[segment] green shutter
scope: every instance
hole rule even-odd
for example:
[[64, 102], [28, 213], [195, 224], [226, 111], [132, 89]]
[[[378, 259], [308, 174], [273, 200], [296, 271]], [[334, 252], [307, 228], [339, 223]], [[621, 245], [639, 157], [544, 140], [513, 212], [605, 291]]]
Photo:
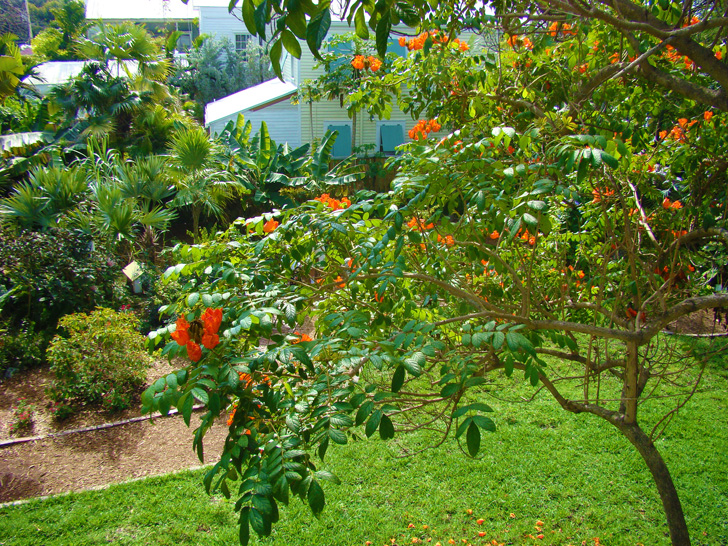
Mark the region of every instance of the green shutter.
[[339, 158], [348, 157], [352, 152], [352, 133], [350, 125], [336, 125], [332, 124], [327, 127], [327, 131], [339, 131], [332, 151], [332, 157]]
[[402, 124], [382, 124], [380, 127], [380, 151], [389, 154], [394, 153], [396, 147], [404, 142], [404, 132]]

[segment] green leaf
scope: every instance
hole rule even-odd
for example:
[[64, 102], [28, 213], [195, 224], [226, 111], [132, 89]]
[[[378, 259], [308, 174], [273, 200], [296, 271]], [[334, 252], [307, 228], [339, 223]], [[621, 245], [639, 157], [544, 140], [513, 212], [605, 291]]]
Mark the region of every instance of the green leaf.
[[319, 50], [327, 34], [331, 24], [331, 16], [327, 5], [321, 9], [318, 13], [311, 18], [307, 27], [306, 41], [311, 51], [317, 59], [321, 60]]
[[360, 38], [364, 40], [369, 40], [369, 31], [366, 22], [366, 18], [364, 8], [362, 4], [357, 10], [354, 18], [355, 28], [356, 35]]
[[244, 507], [241, 511], [239, 519], [239, 539], [241, 546], [247, 546], [249, 542], [250, 537], [249, 520], [249, 507]]
[[209, 396], [205, 390], [199, 387], [194, 387], [191, 391], [192, 395], [203, 404], [208, 404], [209, 400]]
[[[189, 428], [190, 424], [190, 421], [194, 403], [194, 398], [189, 394], [191, 393], [187, 393], [181, 397], [180, 401], [178, 401], [178, 407], [182, 406], [180, 409], [185, 423]], [[184, 399], [181, 403], [179, 402]]]
[[445, 385], [442, 389], [440, 393], [441, 396], [446, 398], [455, 395], [460, 389], [460, 385], [453, 383]]
[[317, 516], [322, 512], [325, 504], [325, 499], [324, 492], [317, 480], [312, 480], [309, 486], [307, 498], [309, 505], [314, 515]]
[[373, 401], [369, 400], [364, 402], [357, 412], [355, 419], [355, 423], [357, 426], [364, 422], [369, 415], [373, 411], [374, 405]]
[[490, 418], [480, 415], [473, 415], [473, 422], [479, 427], [486, 431], [491, 432], [495, 432], [496, 428], [495, 424]]
[[400, 390], [403, 385], [405, 378], [405, 368], [401, 363], [396, 369], [392, 377], [391, 386], [391, 390], [396, 393]]
[[196, 305], [200, 298], [200, 294], [198, 292], [194, 292], [190, 294], [189, 294], [187, 298], [187, 306], [189, 307], [193, 307]]
[[467, 448], [469, 453], [471, 457], [475, 457], [479, 450], [481, 438], [480, 432], [478, 426], [473, 421], [467, 429], [466, 440]]
[[320, 471], [315, 471], [314, 476], [318, 479], [324, 481], [328, 481], [340, 485], [342, 481], [335, 475], [328, 471], [322, 470]]
[[392, 24], [391, 21], [391, 15], [388, 9], [378, 22], [376, 29], [376, 39], [377, 53], [381, 58], [385, 58]]
[[375, 431], [379, 428], [382, 417], [382, 413], [381, 410], [376, 410], [371, 416], [367, 422], [365, 429], [365, 434], [367, 437], [371, 437]]
[[251, 35], [257, 35], [258, 33], [255, 20], [255, 5], [253, 0], [244, 0], [242, 7], [242, 14], [245, 25]]
[[299, 42], [295, 35], [288, 29], [284, 29], [281, 35], [281, 39], [285, 48], [291, 55], [297, 59], [301, 59], [301, 47]]
[[346, 434], [342, 431], [331, 427], [328, 431], [328, 435], [332, 442], [337, 444], [344, 445], [347, 443], [347, 438]]
[[266, 522], [264, 516], [255, 508], [251, 506], [249, 513], [248, 519], [254, 531], [258, 534], [264, 536], [266, 535]]
[[271, 58], [272, 67], [277, 77], [281, 80], [283, 80], [282, 72], [280, 64], [280, 59], [282, 52], [282, 38], [279, 38], [272, 46], [269, 52], [270, 60]]
[[588, 165], [588, 161], [585, 159], [581, 159], [578, 166], [577, 175], [577, 184], [581, 184], [584, 180], [587, 174]]
[[387, 440], [393, 438], [395, 433], [393, 424], [389, 417], [385, 415], [382, 415], [381, 421], [379, 429], [380, 436], [382, 440]]
[[607, 165], [611, 168], [616, 169], [619, 167], [619, 161], [613, 156], [606, 152], [602, 151], [601, 154], [601, 160]]

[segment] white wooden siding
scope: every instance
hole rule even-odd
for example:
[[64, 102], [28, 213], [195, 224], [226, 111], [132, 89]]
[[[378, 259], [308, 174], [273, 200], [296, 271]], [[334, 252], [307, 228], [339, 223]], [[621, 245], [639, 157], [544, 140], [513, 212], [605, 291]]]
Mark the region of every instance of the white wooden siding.
[[199, 6], [200, 13], [199, 24], [200, 34], [206, 34], [218, 38], [227, 38], [235, 45], [235, 34], [243, 34], [250, 35], [243, 22], [229, 13], [226, 7]]
[[[257, 110], [249, 110], [241, 112], [247, 121], [251, 121], [253, 133], [259, 132], [261, 121], [265, 121], [271, 138], [278, 144], [287, 143], [293, 148], [301, 146], [304, 142], [301, 137], [300, 114], [300, 107], [290, 103], [290, 99], [284, 99], [283, 101]], [[211, 134], [219, 134], [229, 121], [237, 122], [237, 114], [233, 114], [212, 123], [208, 126]]]

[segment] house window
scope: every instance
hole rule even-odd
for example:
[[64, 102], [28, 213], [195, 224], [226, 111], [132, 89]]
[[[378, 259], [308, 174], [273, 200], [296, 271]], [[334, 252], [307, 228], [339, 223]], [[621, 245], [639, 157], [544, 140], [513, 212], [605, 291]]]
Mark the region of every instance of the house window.
[[325, 124], [325, 131], [339, 131], [332, 151], [332, 158], [345, 158], [352, 154], [352, 126], [351, 122], [345, 122], [332, 122]]
[[235, 34], [235, 48], [236, 52], [241, 52], [245, 51], [249, 42], [252, 38], [252, 36], [245, 34]]
[[405, 126], [405, 122], [379, 122], [377, 126], [377, 151], [385, 154], [386, 155], [394, 155], [396, 151], [395, 148], [404, 143]]

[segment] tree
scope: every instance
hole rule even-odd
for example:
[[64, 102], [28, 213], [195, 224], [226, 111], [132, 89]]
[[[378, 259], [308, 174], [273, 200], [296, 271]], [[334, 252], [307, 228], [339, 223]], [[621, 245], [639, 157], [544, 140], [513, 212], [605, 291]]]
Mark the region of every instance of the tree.
[[[653, 440], [693, 393], [700, 378], [700, 357], [690, 346], [661, 333], [668, 324], [695, 311], [726, 308], [726, 246], [725, 109], [724, 18], [714, 14], [712, 3], [567, 2], [495, 2], [491, 11], [468, 4], [354, 2], [345, 13], [363, 39], [372, 27], [382, 58], [394, 23], [420, 26], [417, 33], [400, 37], [413, 53], [390, 69], [367, 73], [348, 99], [349, 107], [374, 109], [394, 100], [415, 118], [425, 115], [411, 133], [413, 141], [392, 164], [399, 170], [390, 195], [359, 194], [350, 202], [323, 195], [297, 209], [269, 215], [238, 224], [213, 245], [180, 249], [180, 264], [164, 274], [167, 279], [194, 280], [186, 297], [166, 311], [179, 317], [165, 354], [187, 353], [194, 364], [148, 389], [143, 399], [145, 410], [179, 407], [188, 422], [194, 398], [208, 406], [193, 443], [201, 457], [204, 432], [222, 410], [231, 411], [229, 436], [219, 462], [207, 475], [205, 485], [231, 495], [229, 482], [239, 478], [241, 541], [246, 544], [250, 527], [267, 535], [290, 491], [308, 501], [315, 514], [324, 507], [320, 480], [335, 479], [314, 464], [313, 452], [323, 458], [330, 444], [345, 443], [354, 426], [389, 439], [407, 419], [440, 423], [443, 433], [464, 437], [471, 456], [479, 452], [483, 432], [495, 429], [484, 402], [470, 398], [488, 373], [521, 371], [532, 384], [548, 391], [566, 411], [591, 414], [610, 423], [634, 445], [650, 470], [662, 501], [673, 545], [691, 543], [677, 491]], [[253, 1], [244, 0], [241, 11], [250, 30], [264, 33], [262, 15], [287, 15], [274, 31], [271, 56], [275, 66], [283, 48], [296, 55], [295, 38], [305, 39], [316, 55], [331, 22], [327, 5], [265, 3], [268, 12], [252, 15]], [[674, 383], [674, 407], [658, 422], [643, 423], [640, 407], [662, 383]], [[499, 48], [472, 52], [462, 30], [504, 32]], [[316, 340], [294, 333], [307, 315], [316, 320]], [[566, 372], [547, 366], [546, 354], [572, 366]], [[451, 133], [440, 141], [428, 137], [442, 125]], [[202, 307], [222, 309], [214, 322]], [[149, 334], [159, 340], [171, 327]]]
[[222, 40], [207, 38], [188, 53], [184, 61], [184, 65], [178, 65], [170, 81], [170, 85], [174, 86], [204, 107], [207, 103], [263, 82], [273, 77], [263, 48], [249, 40], [243, 51], [236, 51], [229, 39]]
[[48, 27], [37, 33], [32, 42], [34, 57], [42, 61], [55, 60], [75, 60], [80, 58], [75, 49], [78, 41], [82, 40], [85, 33], [91, 25], [85, 21], [85, 3], [79, 0], [64, 0], [59, 6], [48, 8], [53, 17]]
[[23, 2], [18, 0], [0, 0], [0, 13], [4, 14], [0, 22], [0, 34], [13, 34], [17, 36], [29, 41], [28, 32], [28, 20], [26, 11]]
[[192, 127], [176, 133], [171, 142], [169, 152], [170, 162], [173, 169], [172, 178], [177, 191], [173, 202], [177, 206], [191, 206], [194, 239], [197, 240], [199, 233], [199, 224], [202, 213], [220, 218], [224, 217], [224, 205], [244, 189], [241, 183], [230, 174], [219, 161], [217, 147], [201, 127]]

